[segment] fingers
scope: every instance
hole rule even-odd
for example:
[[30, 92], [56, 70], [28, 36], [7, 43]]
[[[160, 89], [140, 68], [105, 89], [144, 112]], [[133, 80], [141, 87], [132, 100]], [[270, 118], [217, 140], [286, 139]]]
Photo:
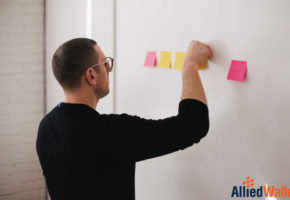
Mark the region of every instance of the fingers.
[[209, 52], [208, 54], [208, 58], [209, 60], [212, 56], [212, 53], [210, 48], [207, 44], [208, 52]]
[[196, 62], [199, 66], [205, 63], [209, 59], [211, 58], [212, 54], [210, 47], [206, 44], [196, 40], [192, 40], [190, 43], [186, 53], [186, 61], [189, 62]]
[[192, 40], [191, 43], [192, 46], [197, 45], [203, 46], [207, 49], [208, 55], [208, 60], [212, 55], [212, 53], [210, 47], [206, 44], [196, 40]]

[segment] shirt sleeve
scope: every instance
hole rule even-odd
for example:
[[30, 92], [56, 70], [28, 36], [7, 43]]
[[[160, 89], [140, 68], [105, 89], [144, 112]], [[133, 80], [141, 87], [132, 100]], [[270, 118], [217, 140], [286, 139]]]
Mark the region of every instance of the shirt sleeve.
[[179, 104], [178, 115], [167, 118], [156, 120], [142, 118], [137, 116], [133, 116], [125, 114], [117, 115], [107, 115], [107, 120], [108, 126], [111, 131], [108, 131], [108, 137], [114, 147], [117, 147], [116, 154], [124, 158], [128, 158], [136, 162], [160, 156], [184, 149], [200, 141], [207, 134], [209, 127], [209, 120], [208, 109], [206, 105], [198, 100], [190, 99], [184, 99]]

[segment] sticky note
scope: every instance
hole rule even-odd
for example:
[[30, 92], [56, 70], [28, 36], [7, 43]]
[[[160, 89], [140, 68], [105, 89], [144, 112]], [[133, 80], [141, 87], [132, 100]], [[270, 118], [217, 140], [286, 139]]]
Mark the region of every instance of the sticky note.
[[227, 78], [229, 80], [242, 81], [244, 80], [247, 68], [247, 61], [242, 61], [232, 60], [231, 64]]
[[174, 66], [173, 68], [177, 70], [181, 70], [182, 68], [185, 55], [185, 52], [177, 52], [175, 55], [175, 59]]
[[[186, 54], [185, 52], [177, 52], [175, 56], [175, 61], [174, 66], [173, 68], [177, 70], [181, 70], [183, 65], [184, 58]], [[204, 65], [199, 66], [198, 70], [199, 68], [199, 70], [203, 70], [207, 68], [207, 63], [202, 64]]]
[[171, 68], [171, 52], [161, 52], [159, 63], [158, 62], [158, 67], [165, 68]]
[[148, 51], [146, 57], [145, 61], [144, 66], [156, 66], [156, 52], [150, 51]]
[[203, 70], [207, 68], [207, 63], [202, 64], [204, 65], [199, 66], [198, 70], [199, 68], [199, 70]]

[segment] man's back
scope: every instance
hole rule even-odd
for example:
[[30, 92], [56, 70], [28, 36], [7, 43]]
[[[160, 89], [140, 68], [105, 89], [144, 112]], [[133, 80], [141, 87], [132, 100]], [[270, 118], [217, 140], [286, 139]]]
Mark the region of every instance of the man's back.
[[59, 107], [55, 107], [49, 114], [45, 116], [40, 125], [37, 141], [37, 151], [39, 155], [44, 175], [47, 181], [48, 189], [52, 199], [114, 199], [121, 197], [121, 199], [134, 199], [134, 182], [135, 162], [121, 159], [114, 154], [112, 146], [105, 142], [108, 138], [103, 137], [110, 131], [110, 127], [106, 127], [100, 120], [100, 115], [88, 106], [80, 104], [66, 104], [62, 103]]
[[182, 101], [179, 106], [179, 115], [161, 120], [148, 120], [137, 117], [124, 114], [120, 115], [102, 115], [97, 112], [88, 106], [83, 104], [72, 104], [64, 103], [60, 104], [44, 117], [40, 124], [38, 133], [37, 144], [37, 150], [50, 195], [52, 199], [135, 199], [134, 185], [135, 167], [135, 162], [167, 154], [187, 147], [199, 142], [201, 138], [205, 136], [208, 130], [208, 110], [206, 105], [196, 100], [187, 99]]

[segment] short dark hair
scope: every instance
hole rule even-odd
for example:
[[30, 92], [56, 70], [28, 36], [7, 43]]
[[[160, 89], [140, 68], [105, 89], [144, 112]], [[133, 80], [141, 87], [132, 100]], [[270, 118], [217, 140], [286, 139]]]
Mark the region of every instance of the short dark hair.
[[97, 43], [94, 40], [86, 38], [77, 38], [68, 41], [63, 44], [58, 48], [54, 54], [52, 61], [52, 66], [54, 75], [57, 80], [61, 86], [65, 89], [71, 90], [80, 87], [81, 81], [81, 77], [84, 72], [88, 67], [93, 65], [98, 62], [98, 54], [94, 47]]

